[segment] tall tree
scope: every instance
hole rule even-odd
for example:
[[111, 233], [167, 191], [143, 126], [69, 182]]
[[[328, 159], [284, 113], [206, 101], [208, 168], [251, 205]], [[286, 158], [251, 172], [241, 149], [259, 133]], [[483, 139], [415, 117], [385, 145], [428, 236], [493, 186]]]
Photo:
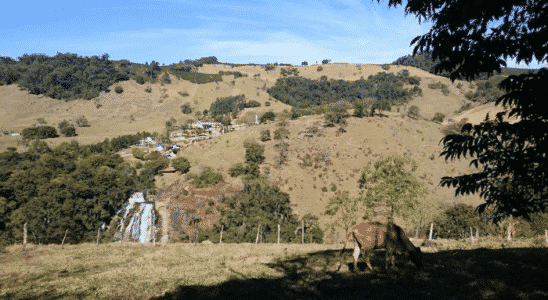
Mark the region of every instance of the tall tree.
[[[468, 155], [474, 158], [471, 163], [477, 167], [481, 165], [478, 172], [454, 177], [442, 177], [441, 186], [456, 187], [456, 194], [478, 193], [486, 201], [477, 208], [481, 214], [488, 207], [494, 207], [493, 221], [498, 221], [509, 215], [529, 217], [532, 213], [540, 211], [545, 212], [548, 205], [547, 154], [548, 111], [544, 109], [542, 103], [548, 93], [548, 68], [542, 68], [536, 72], [520, 75], [510, 75], [498, 85], [507, 92], [496, 100], [496, 105], [501, 104], [510, 111], [498, 113], [495, 122], [486, 121], [478, 125], [465, 124], [460, 134], [448, 135], [442, 139], [444, 149], [440, 156], [453, 159]], [[407, 14], [411, 13], [434, 24], [428, 33], [413, 39], [411, 43], [415, 45], [413, 53], [432, 52], [432, 58], [441, 60], [434, 68], [435, 72], [450, 71], [452, 81], [458, 78], [473, 79], [483, 72], [490, 74], [501, 71], [501, 66], [505, 67], [507, 57], [528, 64], [535, 59], [539, 64], [548, 61], [548, 1], [514, 0], [503, 2], [483, 1], [409, 0], [405, 9]], [[519, 117], [519, 122], [511, 124], [502, 120], [505, 115]], [[401, 4], [402, 0], [389, 0], [389, 7]]]

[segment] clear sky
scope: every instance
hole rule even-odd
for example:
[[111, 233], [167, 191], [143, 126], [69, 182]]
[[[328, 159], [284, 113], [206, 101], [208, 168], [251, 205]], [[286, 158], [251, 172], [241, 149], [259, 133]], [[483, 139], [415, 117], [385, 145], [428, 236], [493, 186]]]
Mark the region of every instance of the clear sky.
[[[329, 58], [331, 62], [388, 64], [402, 56], [412, 53], [411, 41], [414, 37], [427, 33], [432, 24], [418, 22], [414, 15], [405, 16], [404, 7], [388, 8], [388, 2], [343, 0], [339, 1], [324, 0], [296, 1], [241, 0], [237, 1], [185, 0], [39, 0], [12, 0], [2, 2], [3, 15], [0, 19], [0, 56], [8, 56], [15, 59], [25, 53], [44, 53], [49, 56], [67, 52], [85, 56], [109, 54], [111, 60], [127, 59], [132, 62], [142, 63], [154, 61], [167, 64], [214, 55], [220, 62], [265, 64], [277, 62], [299, 65], [304, 61], [313, 64]], [[508, 60], [508, 67], [528, 67], [523, 63], [518, 65]], [[537, 68], [538, 64], [530, 64], [528, 68]]]

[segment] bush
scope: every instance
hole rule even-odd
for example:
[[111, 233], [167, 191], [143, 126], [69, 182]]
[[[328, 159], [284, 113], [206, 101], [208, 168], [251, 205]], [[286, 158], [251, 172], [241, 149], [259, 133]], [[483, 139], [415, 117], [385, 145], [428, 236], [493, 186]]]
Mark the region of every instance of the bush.
[[136, 158], [141, 160], [145, 160], [145, 152], [139, 148], [133, 148], [132, 151], [132, 155]]
[[445, 115], [441, 113], [438, 112], [437, 111], [432, 119], [432, 121], [442, 123], [445, 117]]
[[252, 100], [248, 102], [247, 101], [246, 107], [250, 108], [253, 107], [260, 107], [261, 105], [258, 101]]
[[390, 65], [386, 64], [382, 65], [381, 68], [385, 70], [389, 70], [390, 69]]
[[270, 102], [266, 101], [265, 103], [265, 107], [266, 105], [267, 107], [271, 105]]
[[183, 174], [187, 173], [188, 172], [190, 168], [190, 164], [188, 160], [186, 158], [182, 157], [177, 157], [171, 161], [173, 168], [177, 171]]
[[25, 128], [22, 132], [23, 139], [29, 140], [36, 139], [54, 138], [59, 136], [55, 128], [51, 126], [38, 126], [40, 127]]
[[405, 69], [401, 71], [400, 76], [407, 77], [409, 76], [409, 71], [406, 69]]
[[85, 116], [80, 116], [76, 121], [76, 122], [79, 127], [90, 127], [89, 123]]
[[415, 106], [411, 106], [408, 111], [407, 114], [407, 116], [414, 119], [418, 119], [419, 118], [419, 114], [420, 110], [419, 107]]
[[189, 104], [183, 104], [181, 107], [182, 113], [187, 114], [188, 114], [192, 113], [192, 109]]
[[271, 137], [270, 130], [267, 129], [267, 130], [262, 131], [261, 134], [261, 141], [265, 142], [266, 141], [271, 140]]
[[70, 124], [68, 121], [64, 120], [61, 122], [60, 122], [58, 126], [60, 130], [61, 134], [62, 134], [66, 137], [72, 137], [77, 135], [76, 132], [74, 125]]
[[318, 72], [323, 71], [323, 67], [322, 66], [318, 66], [317, 69]]
[[273, 121], [275, 121], [275, 113], [271, 111], [269, 111], [265, 113], [260, 117], [260, 122], [263, 123], [264, 123], [268, 120]]
[[193, 184], [198, 188], [201, 188], [209, 186], [218, 184], [218, 183], [223, 181], [223, 177], [220, 173], [216, 173], [209, 167], [208, 167], [198, 176], [194, 176], [191, 182]]
[[143, 76], [140, 75], [136, 77], [136, 82], [139, 84], [143, 85], [145, 82], [145, 80]]
[[153, 90], [149, 87], [148, 86], [145, 90], [146, 92], [151, 93], [152, 91]]
[[242, 162], [233, 165], [229, 170], [229, 175], [232, 177], [237, 177], [244, 174], [245, 172], [245, 168]]
[[116, 86], [115, 88], [115, 92], [119, 94], [123, 92], [123, 88], [120, 86]]

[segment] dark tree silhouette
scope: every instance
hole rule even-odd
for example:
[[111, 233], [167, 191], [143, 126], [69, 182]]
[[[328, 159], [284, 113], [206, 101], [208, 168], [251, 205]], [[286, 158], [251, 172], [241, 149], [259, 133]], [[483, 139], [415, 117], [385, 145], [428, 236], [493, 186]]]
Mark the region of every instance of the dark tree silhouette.
[[[479, 168], [479, 172], [452, 177], [442, 177], [441, 186], [456, 187], [456, 194], [478, 193], [486, 201], [477, 208], [481, 214], [489, 207], [494, 208], [493, 221], [498, 221], [509, 215], [528, 217], [534, 212], [545, 211], [548, 204], [547, 153], [548, 111], [542, 108], [548, 89], [548, 68], [543, 68], [538, 71], [520, 75], [510, 75], [498, 85], [506, 93], [496, 100], [496, 104], [509, 108], [509, 112], [499, 113], [494, 121], [486, 121], [478, 125], [465, 124], [460, 134], [450, 134], [442, 139], [444, 150], [440, 155], [453, 159], [468, 155], [474, 157], [471, 164]], [[452, 81], [459, 78], [474, 79], [483, 72], [492, 75], [494, 71], [501, 72], [501, 66], [506, 67], [505, 58], [515, 58], [518, 63], [523, 62], [528, 64], [534, 59], [540, 63], [547, 61], [548, 2], [515, 0], [496, 5], [489, 1], [410, 0], [405, 8], [406, 14], [411, 13], [419, 16], [419, 22], [423, 19], [435, 23], [429, 32], [412, 40], [415, 45], [413, 54], [431, 52], [434, 60], [440, 59], [434, 69], [435, 73], [449, 71]], [[520, 121], [512, 124], [503, 121], [504, 115], [520, 117]], [[402, 0], [389, 0], [389, 7], [401, 4]], [[493, 25], [493, 21], [500, 21], [500, 25]]]

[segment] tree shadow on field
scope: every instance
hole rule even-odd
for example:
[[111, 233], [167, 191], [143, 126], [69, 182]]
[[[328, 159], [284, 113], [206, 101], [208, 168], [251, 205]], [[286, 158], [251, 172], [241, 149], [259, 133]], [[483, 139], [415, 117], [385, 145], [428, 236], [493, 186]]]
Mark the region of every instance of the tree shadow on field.
[[455, 250], [424, 253], [425, 265], [424, 269], [420, 270], [402, 256], [396, 258], [398, 270], [384, 271], [384, 251], [378, 252], [371, 261], [376, 273], [370, 272], [361, 258], [357, 268], [362, 271], [352, 272], [351, 250], [344, 253], [344, 263], [338, 272], [339, 250], [331, 250], [316, 252], [294, 258], [281, 259], [264, 265], [282, 272], [284, 276], [280, 278], [248, 278], [243, 274], [229, 268], [234, 274], [233, 278], [221, 284], [213, 286], [180, 286], [174, 291], [168, 292], [163, 296], [150, 299], [326, 299], [364, 298], [387, 299], [548, 299], [548, 248], [526, 248], [492, 249], [481, 248], [473, 250]]

